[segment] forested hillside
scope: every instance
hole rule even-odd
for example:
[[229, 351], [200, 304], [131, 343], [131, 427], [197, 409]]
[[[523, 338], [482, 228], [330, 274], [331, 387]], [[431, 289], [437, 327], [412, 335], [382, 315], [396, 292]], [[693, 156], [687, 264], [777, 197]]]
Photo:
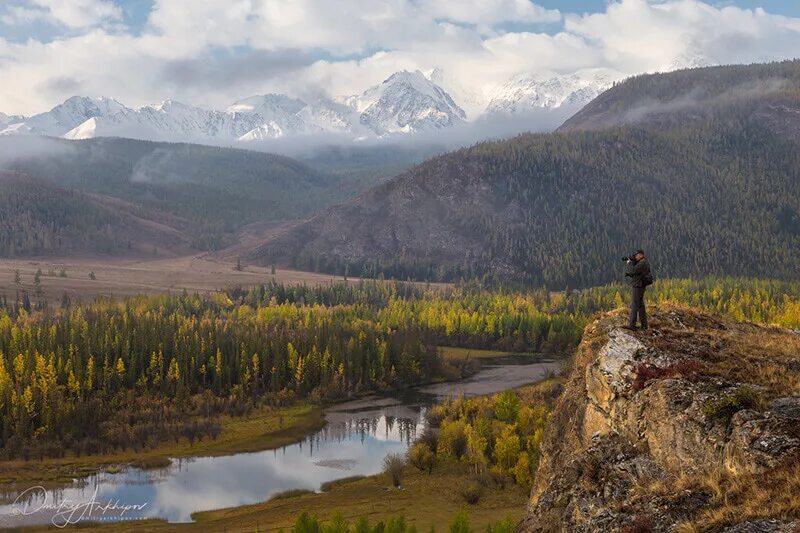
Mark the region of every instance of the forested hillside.
[[[175, 252], [188, 250], [188, 240], [173, 228], [151, 220], [145, 221], [131, 212], [137, 210], [124, 202], [112, 202], [107, 198], [66, 189], [24, 175], [0, 171], [0, 256], [13, 257], [59, 253], [92, 252], [114, 254], [132, 251], [150, 250], [155, 246], [169, 249]], [[158, 218], [158, 213], [151, 213], [150, 218]], [[172, 219], [173, 225], [181, 225]]]
[[522, 136], [505, 141], [482, 144], [428, 161], [340, 207], [335, 207], [267, 242], [252, 255], [258, 260], [339, 273], [437, 280], [483, 277], [561, 288], [592, 285], [620, 278], [620, 257], [641, 246], [650, 254], [657, 276], [764, 275], [781, 278], [795, 277], [800, 259], [800, 151], [791, 132], [800, 127], [800, 61], [765, 66], [725, 67], [635, 78], [613, 88], [615, 109], [663, 94], [723, 94], [675, 120], [648, 122], [605, 129]]
[[[0, 167], [18, 172], [71, 189], [113, 197], [140, 207], [140, 214], [147, 219], [153, 211], [172, 214], [191, 223], [180, 229], [189, 231], [191, 240], [197, 249], [215, 249], [229, 243], [235, 230], [254, 221], [300, 218], [330, 204], [344, 200], [376, 182], [348, 171], [336, 173], [316, 169], [287, 157], [245, 150], [185, 144], [155, 143], [127, 139], [105, 138], [82, 141], [67, 141], [56, 139], [40, 139], [0, 138]], [[83, 237], [91, 249], [102, 247], [87, 233]]]
[[562, 125], [558, 131], [594, 130], [634, 123], [647, 128], [673, 127], [684, 125], [701, 124], [711, 117], [717, 120], [732, 118], [731, 106], [743, 106], [750, 109], [736, 111], [740, 115], [744, 110], [753, 121], [787, 138], [797, 139], [800, 123], [792, 114], [800, 89], [800, 61], [787, 61], [777, 63], [750, 65], [738, 65], [681, 70], [657, 75], [639, 75], [617, 84], [596, 98]]

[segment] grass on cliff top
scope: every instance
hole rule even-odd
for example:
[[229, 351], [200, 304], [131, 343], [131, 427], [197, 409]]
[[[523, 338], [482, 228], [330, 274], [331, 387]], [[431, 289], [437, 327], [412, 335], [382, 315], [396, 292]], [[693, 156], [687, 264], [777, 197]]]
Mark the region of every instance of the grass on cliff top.
[[[708, 406], [724, 412], [728, 402], [736, 403], [735, 408], [762, 408], [766, 400], [779, 397], [800, 395], [800, 335], [790, 330], [719, 319], [682, 306], [665, 306], [656, 309], [652, 321], [653, 331], [635, 333], [645, 343], [657, 349], [689, 356], [700, 363], [696, 373], [740, 384], [728, 397]], [[757, 473], [734, 473], [721, 468], [711, 473], [683, 476], [667, 484], [658, 484], [650, 489], [667, 495], [687, 490], [695, 493], [703, 492], [711, 495], [711, 502], [688, 521], [678, 526], [675, 531], [686, 533], [719, 531], [728, 526], [746, 521], [767, 518], [777, 518], [789, 521], [800, 518], [800, 461], [789, 457], [783, 465]]]
[[[800, 335], [784, 328], [764, 326], [718, 318], [681, 305], [671, 304], [657, 306], [651, 310], [650, 330], [634, 334], [646, 344], [656, 349], [684, 356], [700, 364], [696, 370], [699, 374], [719, 377], [734, 383], [743, 383], [763, 387], [767, 398], [800, 395]], [[613, 319], [622, 321], [624, 312], [618, 311], [612, 314]]]
[[30, 483], [53, 486], [106, 469], [130, 464], [147, 468], [163, 467], [169, 465], [169, 458], [225, 455], [276, 448], [296, 442], [324, 425], [324, 415], [321, 408], [305, 403], [299, 403], [293, 406], [275, 409], [264, 408], [256, 410], [243, 417], [224, 416], [220, 419], [221, 433], [215, 440], [207, 438], [190, 444], [185, 438], [176, 443], [171, 440], [154, 449], [137, 452], [130, 451], [106, 455], [70, 456], [63, 458], [52, 458], [41, 461], [0, 461], [0, 487], [16, 483]]

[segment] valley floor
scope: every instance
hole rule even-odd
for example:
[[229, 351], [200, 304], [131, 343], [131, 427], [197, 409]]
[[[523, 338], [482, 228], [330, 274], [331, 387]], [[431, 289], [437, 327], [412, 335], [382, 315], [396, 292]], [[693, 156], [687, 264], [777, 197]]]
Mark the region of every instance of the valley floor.
[[[190, 292], [207, 293], [234, 286], [249, 286], [268, 283], [320, 285], [343, 281], [341, 277], [279, 268], [272, 275], [270, 267], [253, 266], [244, 264], [237, 270], [237, 257], [220, 257], [206, 253], [182, 257], [161, 259], [155, 258], [141, 259], [97, 257], [74, 258], [0, 259], [0, 294], [11, 300], [19, 293], [27, 291], [32, 301], [36, 299], [35, 273], [41, 269], [41, 288], [44, 298], [51, 303], [59, 304], [65, 292], [72, 298], [90, 300], [100, 296], [122, 297], [143, 294], [179, 293], [184, 289]], [[15, 282], [15, 271], [19, 271], [20, 283]], [[61, 276], [62, 269], [66, 277]]]

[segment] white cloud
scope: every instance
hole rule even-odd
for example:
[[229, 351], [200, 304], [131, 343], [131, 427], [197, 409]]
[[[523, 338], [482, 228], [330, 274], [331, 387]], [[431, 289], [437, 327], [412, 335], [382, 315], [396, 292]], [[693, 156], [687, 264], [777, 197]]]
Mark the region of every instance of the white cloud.
[[[248, 94], [270, 92], [349, 94], [380, 81], [398, 69], [443, 67], [451, 80], [481, 97], [518, 72], [564, 73], [587, 67], [607, 67], [626, 74], [666, 69], [675, 64], [699, 58], [712, 63], [750, 62], [794, 57], [800, 49], [800, 19], [777, 16], [761, 10], [719, 7], [697, 0], [623, 0], [610, 3], [604, 12], [593, 14], [566, 14], [544, 9], [527, 0], [388, 0], [380, 2], [313, 0], [156, 0], [146, 26], [134, 34], [105, 26], [120, 20], [119, 8], [107, 0], [29, 0], [17, 10], [5, 9], [4, 16], [18, 19], [45, 15], [74, 30], [69, 36], [43, 43], [32, 37], [21, 43], [0, 39], [0, 110], [9, 113], [41, 112], [76, 92], [89, 95], [111, 95], [129, 105], [140, 105], [171, 97], [201, 106], [222, 107]], [[553, 33], [503, 30], [518, 27], [533, 28], [544, 22]], [[240, 67], [221, 68], [222, 63], [242, 61]], [[204, 84], [198, 76], [218, 78]]]

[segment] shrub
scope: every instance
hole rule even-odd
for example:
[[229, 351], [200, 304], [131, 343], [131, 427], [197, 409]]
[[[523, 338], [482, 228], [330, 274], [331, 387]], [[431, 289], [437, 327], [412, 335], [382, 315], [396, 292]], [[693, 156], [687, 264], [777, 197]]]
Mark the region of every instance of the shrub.
[[494, 409], [496, 418], [502, 421], [510, 424], [516, 422], [520, 407], [518, 395], [513, 390], [508, 390], [496, 395], [494, 403]]
[[403, 473], [405, 466], [405, 459], [401, 454], [393, 453], [389, 453], [384, 459], [383, 463], [384, 471], [389, 477], [394, 487], [400, 487], [402, 481]]
[[332, 517], [328, 524], [323, 527], [322, 530], [325, 533], [350, 533], [350, 524], [346, 521], [341, 513], [337, 511]]
[[467, 513], [464, 511], [460, 511], [454, 518], [449, 527], [449, 533], [472, 533]]
[[521, 452], [513, 471], [516, 483], [521, 486], [530, 486], [532, 483], [531, 464], [529, 456], [526, 452]]
[[426, 413], [426, 419], [430, 427], [438, 427], [442, 421], [448, 418], [449, 404], [451, 402], [445, 401], [428, 409]]
[[516, 525], [514, 521], [510, 518], [506, 518], [506, 519], [493, 526], [487, 526], [487, 533], [514, 533], [516, 530]]
[[292, 530], [293, 533], [320, 533], [320, 525], [319, 520], [315, 517], [313, 517], [306, 512], [304, 512], [298, 517]]
[[704, 403], [703, 408], [703, 413], [709, 418], [723, 422], [725, 425], [729, 424], [734, 414], [740, 410], [758, 408], [762, 405], [762, 400], [758, 393], [750, 387], [746, 386], [740, 386], [734, 391], [716, 400], [710, 400]]
[[426, 445], [431, 451], [435, 451], [437, 449], [438, 441], [438, 431], [431, 426], [427, 426], [421, 435], [418, 437], [417, 442]]
[[270, 497], [268, 501], [288, 499], [308, 494], [314, 494], [314, 491], [306, 489], [292, 489], [283, 491], [276, 493]]
[[702, 370], [702, 365], [696, 361], [686, 361], [674, 363], [664, 368], [642, 363], [638, 365], [635, 372], [636, 376], [632, 386], [635, 393], [643, 389], [649, 381], [659, 379], [665, 379], [679, 376], [693, 378]]
[[425, 444], [417, 442], [409, 449], [408, 454], [409, 461], [414, 467], [423, 472], [431, 473], [434, 466], [435, 460], [434, 454], [429, 447]]
[[439, 436], [437, 450], [439, 454], [447, 456], [448, 455], [459, 459], [465, 454], [467, 447], [467, 440], [464, 421], [457, 420], [443, 423]]
[[653, 526], [652, 521], [648, 517], [641, 515], [637, 515], [634, 519], [632, 523], [626, 526], [622, 529], [622, 533], [651, 533], [653, 530]]
[[482, 494], [482, 487], [476, 482], [470, 482], [462, 487], [461, 494], [465, 502], [470, 505], [474, 505], [478, 503]]
[[521, 450], [521, 444], [520, 439], [515, 430], [515, 426], [506, 426], [501, 434], [497, 439], [495, 443], [494, 454], [498, 466], [507, 471], [512, 469], [517, 463]]

